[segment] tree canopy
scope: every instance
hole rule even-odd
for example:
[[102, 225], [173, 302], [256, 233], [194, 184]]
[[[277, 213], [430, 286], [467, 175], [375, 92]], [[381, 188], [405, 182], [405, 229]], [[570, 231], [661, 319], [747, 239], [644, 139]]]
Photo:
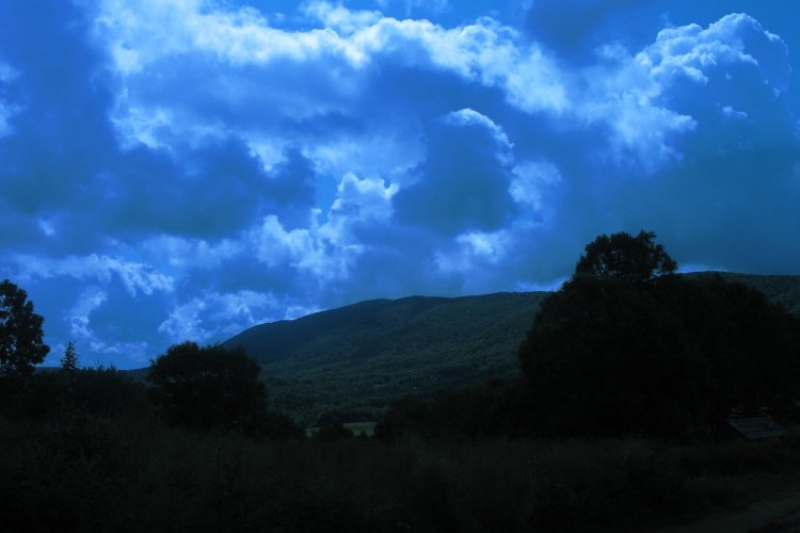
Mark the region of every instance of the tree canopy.
[[256, 360], [248, 356], [243, 348], [229, 349], [219, 345], [201, 347], [192, 341], [172, 346], [165, 353], [154, 360], [148, 370], [147, 379], [153, 385], [151, 399], [164, 419], [168, 422], [179, 426], [205, 431], [213, 429], [238, 430], [255, 436], [278, 436], [291, 433], [295, 429], [289, 420], [268, 411], [268, 394], [265, 386], [259, 378], [261, 368]]
[[760, 293], [743, 285], [726, 283], [720, 279], [686, 280], [676, 276], [662, 276], [675, 270], [675, 264], [661, 247], [653, 244], [654, 234], [642, 232], [637, 239], [628, 235], [602, 236], [590, 245], [576, 268], [576, 275], [544, 301], [519, 351], [520, 364], [533, 393], [535, 415], [544, 429], [560, 434], [626, 434], [677, 435], [722, 423], [732, 411], [749, 412], [768, 407], [775, 409], [788, 406], [798, 389], [798, 319], [770, 302]]
[[576, 275], [584, 274], [601, 277], [612, 277], [630, 281], [644, 281], [656, 277], [674, 273], [677, 268], [676, 262], [668, 255], [663, 246], [654, 242], [656, 235], [652, 232], [642, 231], [635, 237], [625, 232], [621, 232], [610, 235], [601, 235], [586, 246], [584, 254], [580, 257], [575, 270]]
[[42, 363], [50, 349], [43, 341], [43, 317], [34, 312], [33, 302], [29, 301], [26, 292], [8, 280], [3, 280], [0, 284], [0, 376], [19, 379], [25, 379], [33, 373], [35, 365]]

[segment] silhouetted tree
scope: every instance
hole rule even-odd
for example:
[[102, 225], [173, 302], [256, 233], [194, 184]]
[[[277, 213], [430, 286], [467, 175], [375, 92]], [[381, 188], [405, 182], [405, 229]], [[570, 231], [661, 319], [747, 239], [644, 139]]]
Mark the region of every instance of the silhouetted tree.
[[75, 373], [78, 369], [78, 357], [77, 353], [75, 349], [75, 343], [71, 341], [67, 343], [67, 346], [61, 360], [61, 367], [62, 371], [69, 373]]
[[171, 346], [166, 353], [158, 357], [149, 368], [147, 378], [153, 385], [151, 399], [167, 423], [205, 431], [215, 428], [236, 429], [252, 435], [259, 435], [269, 428], [286, 430], [286, 420], [272, 420], [276, 416], [268, 412], [268, 397], [266, 387], [259, 379], [260, 365], [240, 348], [229, 350], [222, 346], [199, 347], [196, 343], [188, 342]]
[[42, 363], [50, 348], [43, 341], [43, 333], [42, 329], [43, 317], [35, 313], [33, 304], [28, 300], [27, 293], [8, 280], [3, 280], [0, 284], [0, 375], [7, 384], [17, 385], [26, 381], [33, 372], [36, 365]]
[[757, 291], [719, 280], [691, 281], [668, 275], [677, 267], [662, 248], [652, 242], [653, 234], [642, 232], [636, 239], [624, 234], [595, 239], [579, 262], [574, 277], [544, 301], [519, 351], [520, 364], [532, 390], [534, 417], [543, 430], [561, 434], [624, 434], [677, 435], [723, 422], [733, 409], [745, 411], [788, 404], [798, 388], [797, 319], [769, 302]]
[[630, 281], [642, 281], [649, 280], [655, 277], [675, 273], [677, 266], [676, 262], [667, 254], [662, 245], [654, 243], [655, 233], [651, 232], [640, 231], [636, 238], [625, 232], [616, 233], [609, 236], [603, 234], [586, 246], [584, 254], [580, 257], [575, 270], [576, 275], [585, 274], [600, 277], [612, 277]]

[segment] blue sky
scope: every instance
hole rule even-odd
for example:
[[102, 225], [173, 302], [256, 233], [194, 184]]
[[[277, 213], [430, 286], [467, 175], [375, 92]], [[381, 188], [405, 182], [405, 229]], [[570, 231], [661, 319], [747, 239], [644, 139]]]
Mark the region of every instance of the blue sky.
[[176, 341], [219, 342], [249, 326], [369, 299], [423, 294], [451, 296], [549, 287], [570, 274], [585, 244], [603, 232], [653, 230], [681, 266], [766, 274], [800, 274], [800, 85], [798, 77], [800, 2], [781, 0], [672, 1], [660, 0], [361, 0], [346, 2], [267, 0], [30, 0], [0, 3], [0, 237], [0, 275], [25, 288], [44, 319], [51, 364], [61, 357], [66, 341], [75, 341], [83, 364], [139, 368]]

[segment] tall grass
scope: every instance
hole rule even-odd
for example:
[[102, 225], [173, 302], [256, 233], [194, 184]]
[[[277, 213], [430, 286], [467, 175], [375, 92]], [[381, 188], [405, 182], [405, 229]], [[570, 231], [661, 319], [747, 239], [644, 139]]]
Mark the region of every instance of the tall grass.
[[162, 426], [156, 422], [126, 423], [90, 418], [36, 422], [0, 418], [0, 522], [8, 533], [46, 531], [195, 532], [313, 532], [317, 531], [380, 532], [418, 531], [423, 532], [634, 531], [691, 519], [717, 510], [739, 506], [776, 488], [788, 474], [800, 472], [800, 437], [795, 432], [782, 441], [752, 443], [737, 441], [676, 446], [649, 440], [556, 441], [538, 440], [433, 444], [411, 437], [392, 445], [356, 439], [327, 442], [311, 439], [261, 443], [233, 434], [198, 435]]

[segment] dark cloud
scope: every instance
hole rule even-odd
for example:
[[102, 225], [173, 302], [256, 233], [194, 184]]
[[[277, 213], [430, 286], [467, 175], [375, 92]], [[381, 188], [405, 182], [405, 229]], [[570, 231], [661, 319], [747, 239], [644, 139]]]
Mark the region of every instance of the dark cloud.
[[76, 205], [81, 192], [115, 152], [112, 130], [103, 113], [110, 97], [98, 66], [103, 58], [86, 43], [87, 21], [69, 2], [34, 1], [16, 5], [5, 3], [0, 8], [3, 30], [0, 34], [0, 55], [19, 73], [13, 82], [14, 99], [20, 104], [20, 112], [12, 118], [13, 134], [0, 140], [0, 182], [8, 209], [3, 209], [4, 217], [14, 216], [15, 211], [24, 214], [34, 220], [36, 216], [59, 218], [66, 205]]
[[[625, 46], [638, 47], [650, 41], [661, 22], [657, 17], [649, 16], [656, 11], [654, 7], [661, 2], [657, 0], [534, 0], [527, 14], [527, 26], [532, 38], [547, 46], [564, 59], [584, 63], [594, 60], [596, 49], [610, 43], [618, 43]], [[630, 24], [634, 18], [638, 22]]]
[[502, 227], [515, 217], [515, 205], [509, 193], [510, 171], [508, 164], [510, 157], [510, 147], [503, 131], [485, 117], [471, 110], [462, 110], [432, 122], [426, 136], [428, 150], [425, 162], [413, 173], [418, 174], [418, 182], [398, 192], [395, 202], [399, 221], [424, 226], [445, 234], [456, 235], [466, 230], [495, 230]]

